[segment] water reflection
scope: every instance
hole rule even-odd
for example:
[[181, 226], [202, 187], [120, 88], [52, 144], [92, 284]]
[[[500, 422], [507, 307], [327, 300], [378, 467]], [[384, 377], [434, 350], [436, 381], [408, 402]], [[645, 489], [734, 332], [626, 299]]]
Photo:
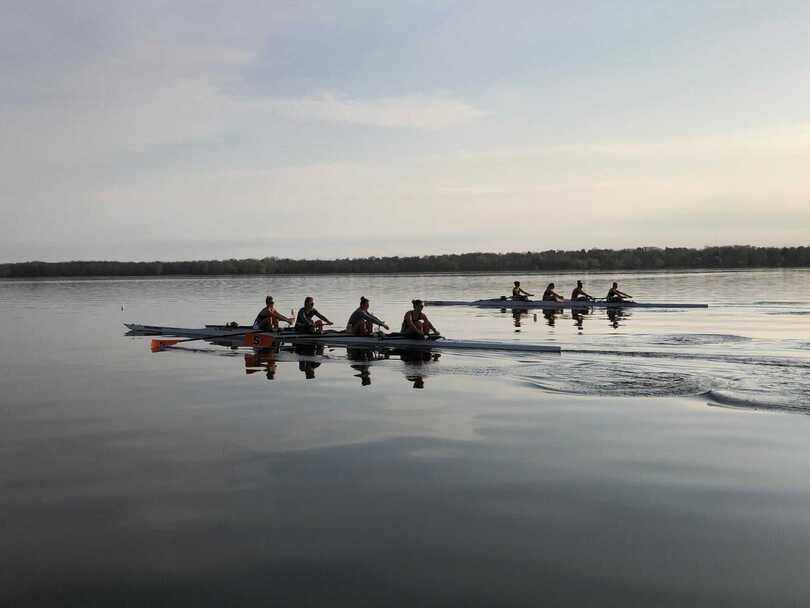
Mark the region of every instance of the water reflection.
[[[346, 353], [353, 376], [360, 379], [361, 386], [366, 387], [372, 384], [371, 366], [375, 362], [386, 361], [395, 357], [407, 365], [403, 370], [405, 379], [412, 384], [413, 388], [421, 389], [425, 387], [425, 374], [420, 368], [438, 362], [442, 354], [428, 351], [391, 350], [381, 351], [370, 348], [346, 348]], [[306, 380], [316, 379], [316, 371], [323, 363], [316, 358], [325, 357], [323, 345], [297, 345], [282, 348], [262, 349], [244, 355], [245, 374], [248, 375], [263, 372], [268, 380], [276, 380], [280, 362], [297, 363]], [[296, 356], [292, 359], [283, 358], [285, 354]]]
[[577, 332], [581, 335], [584, 329], [584, 322], [585, 316], [589, 314], [591, 310], [572, 310], [571, 315], [572, 320], [573, 318], [573, 326], [577, 328]]
[[607, 315], [611, 328], [617, 329], [621, 326], [625, 325], [626, 320], [632, 316], [632, 313], [621, 308], [607, 308]]
[[[528, 310], [524, 309], [513, 309], [511, 312], [515, 329], [515, 333], [520, 333], [522, 324], [532, 318], [535, 323], [537, 320], [537, 314], [531, 314]], [[506, 312], [505, 310], [501, 312]]]

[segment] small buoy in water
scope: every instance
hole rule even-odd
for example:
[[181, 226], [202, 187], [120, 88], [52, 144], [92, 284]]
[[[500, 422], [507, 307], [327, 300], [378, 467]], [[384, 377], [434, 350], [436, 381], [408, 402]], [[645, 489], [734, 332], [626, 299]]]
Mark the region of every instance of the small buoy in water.
[[121, 308], [122, 312], [124, 310], [124, 306], [122, 303]]

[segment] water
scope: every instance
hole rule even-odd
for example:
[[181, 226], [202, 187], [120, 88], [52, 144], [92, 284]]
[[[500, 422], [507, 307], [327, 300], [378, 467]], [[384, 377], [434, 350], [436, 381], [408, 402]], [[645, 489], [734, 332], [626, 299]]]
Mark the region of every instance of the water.
[[[805, 565], [810, 543], [810, 451], [806, 446], [810, 420], [810, 272], [780, 271], [565, 275], [447, 275], [126, 279], [59, 281], [0, 281], [0, 420], [0, 597], [5, 605], [96, 605], [417, 604], [798, 605], [810, 598]], [[206, 322], [251, 321], [268, 291], [285, 311], [311, 293], [325, 315], [343, 323], [362, 294], [372, 299], [372, 311], [396, 327], [411, 298], [472, 299], [505, 293], [515, 277], [536, 294], [551, 279], [567, 292], [582, 277], [587, 291], [602, 296], [610, 280], [642, 300], [710, 302], [708, 310], [636, 310], [621, 315], [547, 316], [465, 308], [426, 309], [445, 336], [560, 344], [563, 354], [447, 353], [423, 362], [397, 356], [358, 362], [336, 347], [314, 357], [282, 352], [271, 359], [198, 342], [167, 352], [150, 353], [147, 338], [124, 336], [123, 321], [198, 327]]]

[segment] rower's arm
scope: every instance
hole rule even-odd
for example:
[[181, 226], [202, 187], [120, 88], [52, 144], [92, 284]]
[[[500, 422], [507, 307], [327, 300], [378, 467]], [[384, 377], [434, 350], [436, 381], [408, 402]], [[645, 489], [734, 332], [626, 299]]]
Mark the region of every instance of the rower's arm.
[[271, 316], [276, 319], [279, 320], [283, 321], [289, 324], [292, 324], [295, 320], [291, 317], [287, 317], [276, 310], [275, 309], [271, 312]]
[[314, 310], [314, 315], [321, 319], [325, 324], [332, 325], [332, 322], [319, 312], [316, 310], [315, 312]]
[[428, 331], [433, 331], [436, 335], [437, 333], [438, 336], [439, 332], [433, 325], [425, 315], [424, 319], [424, 323], [425, 322], [428, 328]]
[[365, 318], [369, 321], [379, 326], [387, 326], [387, 324], [383, 321], [378, 318], [374, 315], [368, 312], [364, 312]]

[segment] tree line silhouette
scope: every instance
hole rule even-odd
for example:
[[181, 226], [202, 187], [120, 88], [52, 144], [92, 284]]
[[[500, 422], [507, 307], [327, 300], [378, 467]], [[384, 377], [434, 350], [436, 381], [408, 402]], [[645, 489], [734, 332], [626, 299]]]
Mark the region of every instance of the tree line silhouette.
[[490, 253], [479, 252], [456, 254], [398, 257], [343, 258], [331, 260], [304, 260], [274, 257], [220, 260], [127, 262], [109, 261], [28, 262], [0, 264], [0, 277], [136, 276], [187, 275], [253, 275], [395, 273], [449, 272], [651, 270], [800, 267], [810, 267], [810, 247], [761, 247], [737, 245], [697, 248], [668, 248], [646, 247], [627, 249], [550, 250], [538, 252]]

